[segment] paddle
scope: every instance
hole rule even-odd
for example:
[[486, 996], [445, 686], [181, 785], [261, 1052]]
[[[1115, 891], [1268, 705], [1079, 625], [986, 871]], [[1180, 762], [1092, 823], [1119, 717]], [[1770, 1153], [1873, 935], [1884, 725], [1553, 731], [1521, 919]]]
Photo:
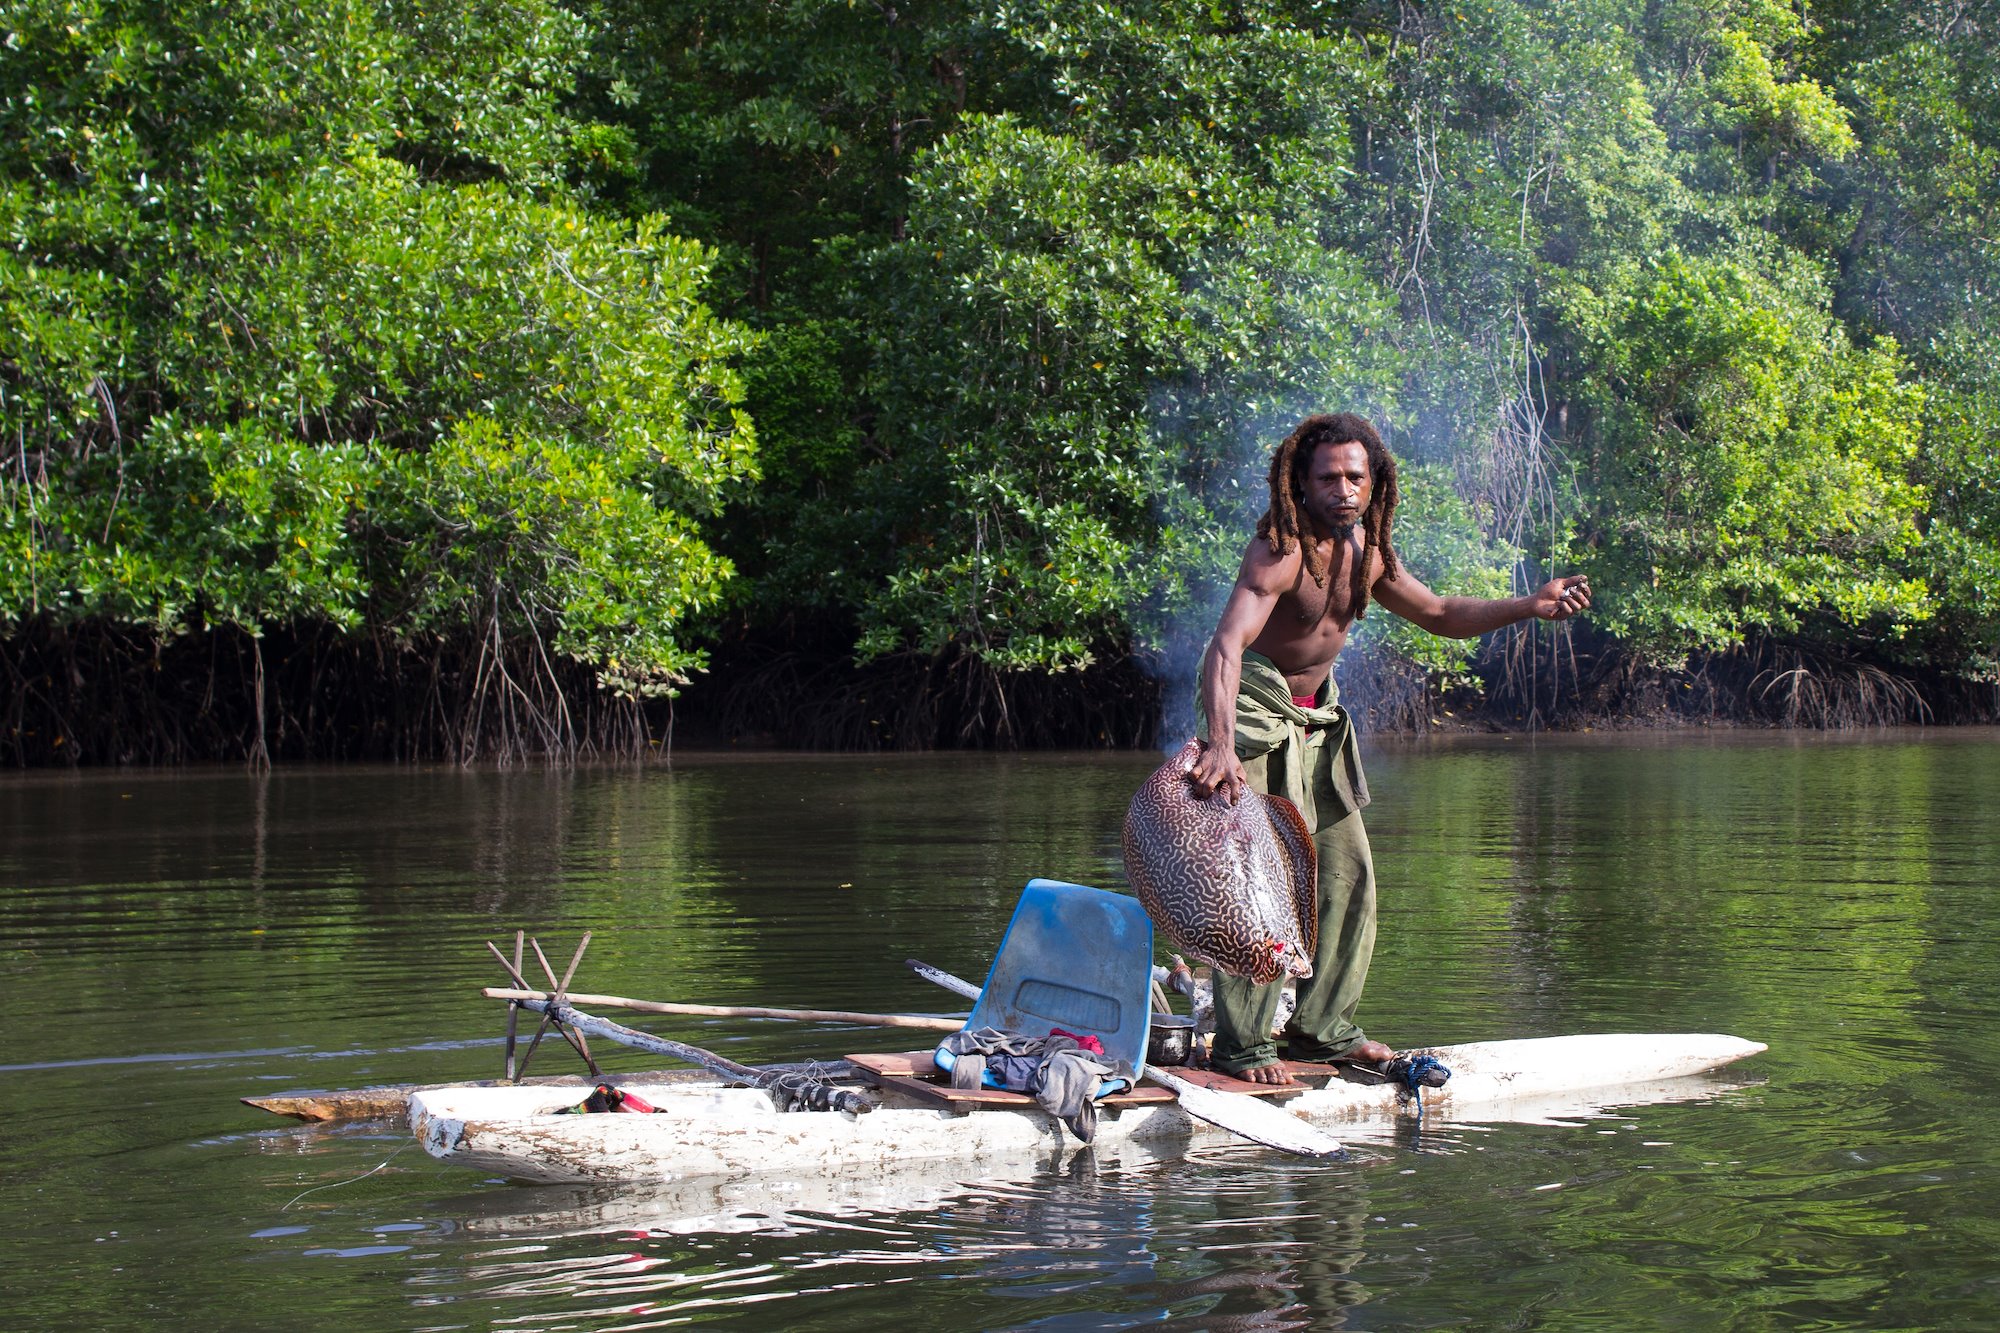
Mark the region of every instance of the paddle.
[[[534, 997], [515, 1001], [562, 1025], [710, 1069], [726, 1078], [801, 1100], [819, 1101], [836, 1110], [858, 1114], [873, 1110], [874, 1104], [857, 1093], [794, 1075], [779, 1075], [746, 1066], [701, 1048], [631, 1029], [578, 1011], [566, 1003], [539, 998], [546, 993], [527, 992]], [[784, 1096], [774, 1096], [783, 1109]]]
[[[1206, 1088], [1148, 1065], [1143, 1076], [1175, 1092], [1182, 1108], [1192, 1116], [1263, 1145], [1304, 1156], [1319, 1157], [1343, 1152], [1340, 1143], [1325, 1132], [1277, 1106], [1245, 1096]], [[981, 989], [953, 975], [915, 960], [907, 960], [906, 965], [925, 979], [976, 1003]]]

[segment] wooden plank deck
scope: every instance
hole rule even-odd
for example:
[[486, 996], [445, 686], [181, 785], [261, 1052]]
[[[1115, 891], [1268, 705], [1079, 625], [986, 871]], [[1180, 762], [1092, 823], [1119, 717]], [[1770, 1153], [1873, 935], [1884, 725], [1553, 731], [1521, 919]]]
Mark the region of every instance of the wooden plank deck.
[[[851, 1054], [843, 1057], [877, 1087], [904, 1095], [921, 1104], [960, 1110], [1032, 1107], [1035, 1099], [1023, 1093], [990, 1089], [952, 1089], [944, 1072], [935, 1067], [931, 1049], [911, 1052]], [[1295, 1096], [1312, 1086], [1340, 1076], [1335, 1066], [1288, 1061], [1287, 1068], [1300, 1083], [1285, 1087], [1246, 1082], [1215, 1071], [1181, 1066], [1167, 1071], [1201, 1087], [1279, 1101]], [[1100, 1106], [1109, 1107], [1154, 1104], [1174, 1101], [1174, 1092], [1157, 1085], [1143, 1083], [1136, 1088], [1101, 1099]]]

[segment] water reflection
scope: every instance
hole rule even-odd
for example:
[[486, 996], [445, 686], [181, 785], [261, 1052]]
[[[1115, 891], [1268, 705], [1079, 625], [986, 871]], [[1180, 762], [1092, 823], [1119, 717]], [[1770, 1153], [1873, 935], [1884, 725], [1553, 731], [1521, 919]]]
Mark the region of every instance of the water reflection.
[[[505, 1241], [456, 1272], [439, 1271], [426, 1280], [457, 1291], [427, 1293], [423, 1301], [532, 1301], [537, 1312], [509, 1314], [499, 1321], [513, 1326], [547, 1326], [580, 1319], [619, 1329], [780, 1301], [799, 1308], [773, 1318], [835, 1327], [837, 1314], [871, 1289], [917, 1282], [947, 1284], [981, 1303], [976, 1327], [1107, 1327], [1171, 1321], [1190, 1327], [1265, 1329], [1304, 1327], [1301, 1288], [1357, 1255], [1362, 1205], [1350, 1196], [1338, 1223], [1272, 1208], [1269, 1193], [1244, 1186], [1240, 1168], [1225, 1154], [1219, 1172], [1202, 1158], [1162, 1159], [1127, 1146], [1116, 1151], [1080, 1147], [1028, 1178], [965, 1178], [946, 1166], [895, 1171], [892, 1186], [881, 1175], [812, 1182], [766, 1194], [739, 1181], [655, 1190], [513, 1190], [513, 1212], [484, 1195], [465, 1206], [459, 1222], [470, 1235]], [[1195, 1209], [1160, 1228], [1156, 1218], [1164, 1194]], [[1330, 1259], [1323, 1249], [1334, 1236], [1347, 1237]], [[1299, 1234], [1273, 1237], [1272, 1226]]]

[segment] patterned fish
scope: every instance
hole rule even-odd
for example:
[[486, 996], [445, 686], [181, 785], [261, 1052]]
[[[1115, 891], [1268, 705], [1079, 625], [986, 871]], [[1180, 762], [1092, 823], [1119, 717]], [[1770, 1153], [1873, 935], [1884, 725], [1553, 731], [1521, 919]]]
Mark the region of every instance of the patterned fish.
[[1310, 977], [1317, 938], [1316, 852], [1302, 815], [1290, 801], [1246, 790], [1232, 806], [1219, 796], [1196, 798], [1186, 776], [1201, 748], [1192, 740], [1149, 777], [1133, 798], [1123, 827], [1124, 858], [1130, 883], [1154, 924], [1191, 955], [1227, 973], [1264, 983], [1286, 976]]

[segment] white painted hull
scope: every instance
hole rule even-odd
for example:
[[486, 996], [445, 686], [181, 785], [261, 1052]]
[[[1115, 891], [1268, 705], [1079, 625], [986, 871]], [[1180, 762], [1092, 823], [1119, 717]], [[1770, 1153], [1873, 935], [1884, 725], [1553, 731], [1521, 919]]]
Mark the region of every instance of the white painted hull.
[[1196, 1144], [1131, 1140], [1086, 1147], [1069, 1138], [1060, 1149], [1030, 1157], [973, 1159], [961, 1157], [898, 1159], [889, 1170], [880, 1161], [862, 1170], [837, 1171], [816, 1167], [793, 1171], [763, 1171], [672, 1180], [541, 1184], [503, 1191], [483, 1190], [447, 1205], [467, 1232], [544, 1241], [552, 1237], [616, 1233], [707, 1235], [732, 1233], [799, 1234], [825, 1231], [827, 1219], [925, 1212], [968, 1196], [987, 1201], [1010, 1192], [1007, 1187], [1041, 1173], [1069, 1171], [1083, 1155], [1092, 1174], [1151, 1171], [1184, 1162], [1204, 1148], [1234, 1151], [1224, 1139], [1204, 1139]]
[[[577, 1090], [521, 1087], [422, 1090], [410, 1097], [412, 1128], [428, 1153], [441, 1159], [517, 1179], [546, 1182], [671, 1181], [750, 1174], [861, 1171], [908, 1159], [1033, 1159], [1064, 1151], [1067, 1131], [1039, 1109], [955, 1111], [887, 1104], [868, 1114], [779, 1113], [759, 1089], [685, 1085], [635, 1088], [660, 1114], [552, 1115], [577, 1099]], [[1424, 1115], [1451, 1122], [1551, 1120], [1592, 1107], [1666, 1099], [1676, 1095], [1670, 1084], [1762, 1052], [1761, 1044], [1719, 1034], [1603, 1034], [1466, 1044], [1433, 1051], [1454, 1073], [1444, 1088], [1423, 1090]], [[1328, 1128], [1416, 1115], [1416, 1106], [1394, 1086], [1335, 1082], [1282, 1103], [1292, 1113]], [[1098, 1121], [1098, 1143], [1130, 1142], [1163, 1152], [1225, 1132], [1189, 1116], [1175, 1103], [1108, 1108]]]

